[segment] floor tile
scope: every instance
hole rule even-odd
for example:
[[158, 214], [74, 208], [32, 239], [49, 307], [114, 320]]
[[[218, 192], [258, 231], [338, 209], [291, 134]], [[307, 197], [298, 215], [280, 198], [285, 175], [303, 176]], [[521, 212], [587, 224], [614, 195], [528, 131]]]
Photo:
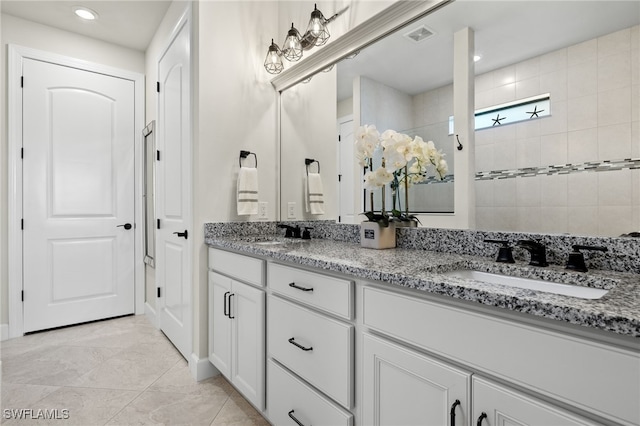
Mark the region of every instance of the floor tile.
[[10, 425], [16, 424], [23, 425], [35, 424], [39, 425], [56, 424], [89, 426], [98, 425], [103, 425], [111, 418], [119, 412], [140, 393], [106, 389], [94, 389], [67, 387], [62, 387], [51, 393], [38, 402], [36, 406], [24, 408], [32, 408], [35, 412], [39, 410], [56, 410], [57, 419], [33, 419], [11, 420], [3, 424]]
[[43, 398], [59, 388], [56, 386], [50, 386], [23, 384], [14, 384], [5, 382], [0, 386], [1, 400], [1, 407], [4, 409], [18, 409], [32, 406]]
[[182, 360], [177, 363], [148, 388], [149, 391], [166, 392], [194, 395], [227, 396], [233, 392], [232, 386], [220, 375], [216, 377], [205, 380], [196, 383], [191, 375], [186, 361]]
[[234, 391], [219, 413], [211, 424], [211, 426], [249, 426], [253, 425], [260, 426], [268, 426], [269, 424], [255, 409], [254, 407], [235, 391]]
[[104, 348], [88, 348], [69, 346], [43, 346], [28, 352], [21, 356], [14, 356], [2, 361], [2, 381], [10, 383], [35, 384], [54, 386], [61, 386], [69, 384], [81, 376], [99, 365], [117, 353], [118, 349]]
[[216, 416], [228, 398], [226, 394], [217, 396], [205, 395], [194, 395], [174, 393], [146, 391], [108, 422], [109, 425], [209, 425]]

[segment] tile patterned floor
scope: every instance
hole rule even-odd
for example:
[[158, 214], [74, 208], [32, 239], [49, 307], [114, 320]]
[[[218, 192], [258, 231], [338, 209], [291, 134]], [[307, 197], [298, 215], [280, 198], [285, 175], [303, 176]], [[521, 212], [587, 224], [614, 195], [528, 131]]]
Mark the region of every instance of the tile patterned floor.
[[[237, 426], [252, 425], [269, 426], [268, 422], [221, 376], [198, 382], [191, 377], [187, 363], [161, 332], [155, 329], [144, 316], [130, 316], [29, 335], [0, 343], [0, 357], [2, 361], [0, 424], [7, 425], [53, 424], [58, 425], [209, 425], [213, 426], [232, 425]], [[27, 410], [27, 419], [17, 419], [11, 414], [20, 409]], [[59, 419], [33, 419], [39, 415], [44, 418], [43, 411]]]

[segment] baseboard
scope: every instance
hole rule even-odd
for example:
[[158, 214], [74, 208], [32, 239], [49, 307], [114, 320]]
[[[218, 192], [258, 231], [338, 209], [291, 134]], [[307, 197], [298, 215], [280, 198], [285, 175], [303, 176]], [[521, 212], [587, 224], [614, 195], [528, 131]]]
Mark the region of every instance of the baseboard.
[[144, 314], [153, 325], [157, 328], [159, 328], [159, 324], [158, 319], [156, 312], [156, 310], [150, 305], [146, 302], [145, 303], [145, 310]]
[[0, 341], [4, 341], [8, 339], [9, 337], [9, 325], [7, 324], [1, 324], [0, 327]]
[[198, 357], [195, 353], [191, 353], [191, 358], [189, 363], [189, 367], [192, 375], [196, 381], [201, 381], [216, 376], [220, 373], [207, 358], [202, 359]]

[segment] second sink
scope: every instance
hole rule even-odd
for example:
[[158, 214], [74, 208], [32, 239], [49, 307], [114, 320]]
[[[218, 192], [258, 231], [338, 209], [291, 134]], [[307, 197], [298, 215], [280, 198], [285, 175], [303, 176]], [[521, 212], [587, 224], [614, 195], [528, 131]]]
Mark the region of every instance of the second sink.
[[506, 286], [539, 291], [585, 299], [601, 299], [609, 290], [548, 281], [497, 274], [467, 269], [460, 269], [444, 273], [443, 275], [493, 284], [505, 285]]

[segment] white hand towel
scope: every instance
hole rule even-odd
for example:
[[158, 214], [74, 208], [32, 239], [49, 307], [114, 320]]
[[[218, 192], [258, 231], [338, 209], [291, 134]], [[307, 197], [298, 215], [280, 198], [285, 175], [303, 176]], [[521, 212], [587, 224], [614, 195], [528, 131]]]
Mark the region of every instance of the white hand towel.
[[237, 186], [237, 215], [258, 215], [258, 179], [257, 168], [241, 167], [239, 172]]
[[307, 212], [313, 215], [319, 215], [324, 214], [323, 187], [321, 177], [319, 173], [308, 173], [307, 180], [305, 187], [305, 203]]

